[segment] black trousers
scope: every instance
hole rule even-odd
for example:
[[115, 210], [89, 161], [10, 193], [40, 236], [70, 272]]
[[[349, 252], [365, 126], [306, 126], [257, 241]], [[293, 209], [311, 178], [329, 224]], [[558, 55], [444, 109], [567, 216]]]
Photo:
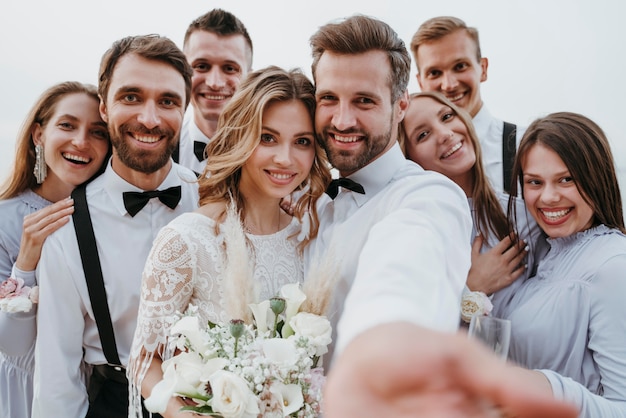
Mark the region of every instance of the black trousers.
[[[89, 407], [86, 418], [127, 418], [129, 403], [128, 382], [126, 378], [124, 370], [116, 370], [112, 367], [107, 365], [98, 365], [94, 366], [88, 389], [89, 399]], [[143, 411], [144, 418], [150, 417], [149, 413], [144, 406]], [[152, 418], [160, 418], [160, 414], [152, 414]]]

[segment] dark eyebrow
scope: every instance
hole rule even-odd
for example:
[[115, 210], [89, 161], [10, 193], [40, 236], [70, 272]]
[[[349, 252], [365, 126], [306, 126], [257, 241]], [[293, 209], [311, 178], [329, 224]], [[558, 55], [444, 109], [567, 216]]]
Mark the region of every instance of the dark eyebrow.
[[134, 86], [127, 86], [123, 85], [118, 89], [116, 93], [118, 94], [123, 93], [141, 93], [142, 91], [142, 89], [138, 87]]
[[162, 94], [162, 97], [174, 99], [181, 102], [182, 104], [183, 100], [182, 98], [178, 93], [172, 92], [167, 92], [167, 91]]
[[[116, 93], [117, 95], [131, 93], [143, 93], [143, 89], [139, 87], [133, 86], [126, 86], [122, 85]], [[160, 94], [160, 97], [170, 98], [183, 102], [181, 95], [175, 92], [171, 91], [165, 91]]]

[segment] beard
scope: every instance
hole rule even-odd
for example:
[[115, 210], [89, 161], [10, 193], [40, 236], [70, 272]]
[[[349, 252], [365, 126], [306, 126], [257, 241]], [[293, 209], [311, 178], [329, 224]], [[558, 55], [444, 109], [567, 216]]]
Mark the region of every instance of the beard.
[[369, 133], [354, 129], [343, 131], [333, 130], [347, 136], [354, 134], [358, 134], [363, 135], [363, 141], [364, 147], [356, 151], [351, 151], [338, 149], [334, 149], [330, 144], [332, 140], [328, 131], [330, 127], [325, 127], [317, 136], [320, 143], [324, 149], [330, 162], [333, 167], [343, 173], [353, 173], [366, 166], [383, 152], [391, 140], [392, 134], [391, 128], [384, 133], [379, 135], [373, 136]]
[[[122, 124], [117, 129], [110, 127], [109, 132], [112, 145], [115, 150], [120, 161], [126, 166], [136, 171], [147, 174], [153, 173], [164, 167], [169, 160], [178, 143], [178, 136], [173, 130], [160, 128], [148, 129], [139, 124]], [[130, 140], [126, 140], [123, 133], [127, 132], [133, 134], [162, 136], [161, 141], [166, 141], [167, 145], [165, 151], [158, 150], [142, 150], [134, 149]]]

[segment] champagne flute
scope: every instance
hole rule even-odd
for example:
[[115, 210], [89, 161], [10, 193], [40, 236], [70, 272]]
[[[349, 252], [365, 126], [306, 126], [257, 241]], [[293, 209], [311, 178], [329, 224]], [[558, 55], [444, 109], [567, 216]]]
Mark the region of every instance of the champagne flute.
[[507, 359], [509, 349], [511, 333], [511, 322], [510, 320], [487, 316], [476, 315], [471, 318], [468, 332], [468, 336], [476, 339], [480, 341], [490, 348], [495, 354], [503, 360]]

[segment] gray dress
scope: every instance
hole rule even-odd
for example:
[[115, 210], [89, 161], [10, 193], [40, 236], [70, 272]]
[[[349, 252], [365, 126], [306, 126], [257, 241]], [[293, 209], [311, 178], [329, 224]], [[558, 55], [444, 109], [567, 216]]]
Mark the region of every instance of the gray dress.
[[[33, 394], [34, 350], [36, 327], [36, 310], [34, 307], [30, 312], [22, 313], [10, 313], [0, 312], [0, 417], [27, 418], [31, 417], [31, 406]], [[29, 189], [16, 197], [0, 201], [0, 281], [4, 280], [10, 276], [19, 251], [24, 216], [52, 204]], [[36, 285], [35, 272], [18, 272], [18, 276], [25, 280], [25, 284], [31, 286]]]
[[523, 283], [517, 290], [510, 303], [503, 311], [502, 317], [512, 320], [512, 334], [509, 359], [529, 369], [539, 369], [549, 380], [556, 397], [575, 403], [580, 409], [580, 417], [626, 417], [626, 236], [617, 230], [601, 225], [565, 238], [548, 239], [551, 249], [539, 265], [537, 274]]

